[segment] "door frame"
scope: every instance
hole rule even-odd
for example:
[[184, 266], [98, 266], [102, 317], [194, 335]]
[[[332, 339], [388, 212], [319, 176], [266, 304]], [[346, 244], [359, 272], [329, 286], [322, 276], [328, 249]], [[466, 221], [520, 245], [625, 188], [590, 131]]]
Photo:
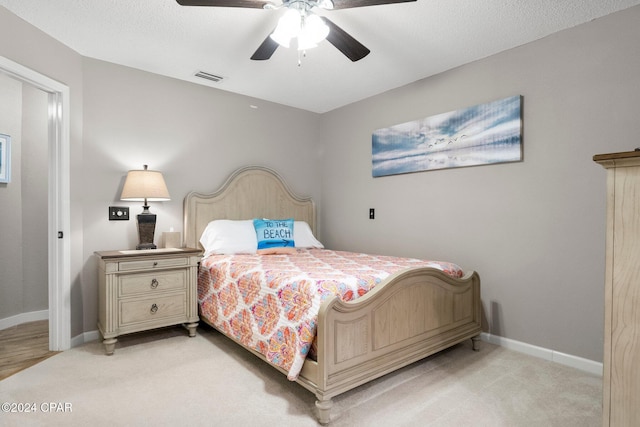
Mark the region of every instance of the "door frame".
[[48, 145], [49, 149], [48, 164], [48, 304], [49, 330], [49, 349], [53, 351], [69, 350], [71, 341], [70, 312], [70, 192], [70, 92], [68, 86], [21, 65], [0, 55], [0, 72], [44, 91], [48, 94]]

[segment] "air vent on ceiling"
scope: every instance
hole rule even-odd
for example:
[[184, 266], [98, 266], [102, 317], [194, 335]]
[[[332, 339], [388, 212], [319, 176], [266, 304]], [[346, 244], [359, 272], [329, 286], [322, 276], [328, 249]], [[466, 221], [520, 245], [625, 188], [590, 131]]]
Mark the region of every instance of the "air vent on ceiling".
[[216, 82], [221, 82], [223, 79], [223, 77], [209, 73], [203, 71], [195, 72], [195, 76], [201, 78], [209, 80], [218, 83]]

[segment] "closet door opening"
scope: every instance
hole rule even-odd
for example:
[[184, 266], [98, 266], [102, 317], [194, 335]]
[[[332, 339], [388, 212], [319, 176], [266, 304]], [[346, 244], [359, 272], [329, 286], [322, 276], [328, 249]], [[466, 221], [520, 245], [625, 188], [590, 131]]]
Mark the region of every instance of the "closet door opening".
[[[7, 117], [12, 116], [13, 123], [5, 126], [9, 131], [0, 129], [0, 133], [9, 132], [17, 136], [12, 145], [14, 154], [10, 160], [15, 172], [15, 181], [0, 184], [0, 198], [5, 219], [14, 214], [7, 233], [13, 231], [20, 240], [4, 238], [2, 252], [11, 255], [11, 277], [3, 275], [3, 287], [5, 305], [0, 307], [0, 326], [10, 326], [35, 320], [39, 317], [49, 318], [49, 350], [60, 351], [70, 348], [70, 265], [69, 126], [69, 90], [67, 86], [5, 58], [0, 56], [0, 76], [5, 84], [4, 96], [18, 99], [17, 105], [5, 113]], [[32, 259], [40, 266], [31, 267]]]

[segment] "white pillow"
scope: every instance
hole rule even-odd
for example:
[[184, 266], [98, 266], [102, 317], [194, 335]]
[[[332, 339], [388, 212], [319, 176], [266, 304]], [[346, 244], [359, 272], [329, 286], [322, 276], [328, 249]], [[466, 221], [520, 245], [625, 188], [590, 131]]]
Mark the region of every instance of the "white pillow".
[[[235, 254], [246, 253], [251, 254], [257, 252], [257, 239], [255, 230], [253, 220], [214, 220], [209, 223], [201, 235], [200, 242], [205, 250], [204, 257], [214, 254]], [[304, 221], [294, 221], [294, 240], [296, 248], [324, 248], [323, 244], [315, 238], [308, 224]]]
[[304, 221], [294, 221], [294, 242], [296, 248], [324, 248], [323, 244], [316, 239], [311, 230], [309, 225]]
[[205, 250], [204, 256], [216, 254], [256, 253], [257, 247], [257, 240], [255, 231], [252, 220], [214, 220], [209, 223], [203, 232], [200, 242]]

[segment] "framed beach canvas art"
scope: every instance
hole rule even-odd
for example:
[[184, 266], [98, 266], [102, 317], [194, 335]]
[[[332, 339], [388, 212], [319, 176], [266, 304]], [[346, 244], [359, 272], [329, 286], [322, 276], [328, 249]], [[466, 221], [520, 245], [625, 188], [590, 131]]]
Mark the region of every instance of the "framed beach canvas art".
[[372, 134], [372, 175], [376, 177], [422, 171], [521, 161], [522, 157], [522, 96], [514, 96], [465, 108], [377, 130]]
[[10, 151], [11, 137], [8, 135], [0, 134], [0, 183], [9, 183], [11, 178], [11, 158]]

